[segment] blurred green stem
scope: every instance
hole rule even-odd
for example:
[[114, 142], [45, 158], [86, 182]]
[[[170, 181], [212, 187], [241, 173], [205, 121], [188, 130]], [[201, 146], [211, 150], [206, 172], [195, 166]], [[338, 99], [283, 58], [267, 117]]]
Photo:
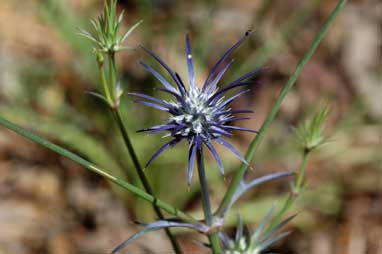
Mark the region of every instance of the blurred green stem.
[[291, 187], [290, 191], [279, 212], [275, 215], [270, 224], [268, 228], [268, 230], [272, 230], [277, 224], [281, 222], [281, 220], [285, 214], [290, 208], [293, 204], [296, 199], [299, 195], [304, 183], [305, 177], [305, 170], [308, 162], [308, 158], [310, 153], [309, 150], [305, 150], [304, 152], [303, 150], [302, 160], [296, 177], [295, 178], [293, 183], [291, 183]]
[[[205, 173], [204, 160], [203, 155], [203, 151], [198, 149], [197, 154], [197, 163], [199, 179], [200, 184], [201, 188], [202, 200], [204, 215], [206, 223], [208, 226], [212, 226], [213, 222], [213, 218], [210, 201], [208, 188], [207, 179]], [[220, 245], [220, 241], [217, 232], [216, 232], [209, 235], [209, 239], [214, 254], [218, 254], [222, 253]]]
[[[107, 84], [106, 78], [102, 78], [104, 75], [104, 69], [100, 67], [101, 76], [101, 82], [103, 83], [103, 87], [107, 87], [112, 90], [112, 103], [109, 105], [113, 113], [113, 116], [118, 126], [120, 131], [129, 154], [131, 158], [137, 173], [142, 184], [146, 192], [151, 195], [155, 196], [152, 188], [146, 176], [140, 163], [137, 155], [133, 146], [126, 127], [121, 117], [119, 109], [119, 104], [120, 100], [119, 96], [117, 92], [115, 92], [117, 88], [116, 82], [117, 82], [118, 73], [115, 60], [115, 51], [107, 54], [109, 65], [109, 87]], [[182, 253], [180, 246], [175, 237], [171, 232], [169, 228], [165, 228], [166, 235], [167, 235], [176, 254], [177, 253]], [[165, 218], [159, 207], [154, 203], [152, 203], [154, 211], [159, 219], [164, 220]]]
[[[155, 196], [148, 180], [144, 173], [134, 149], [129, 137], [128, 133], [123, 123], [120, 113], [118, 109], [112, 111], [118, 125], [122, 135], [126, 146], [129, 152], [132, 159], [134, 165], [144, 188], [148, 194]], [[165, 231], [172, 245], [175, 252], [178, 253], [182, 253], [180, 246], [176, 239], [172, 234], [169, 228], [164, 228]], [[163, 220], [165, 218], [159, 207], [153, 202], [153, 208], [155, 212], [159, 219]]]
[[[259, 146], [267, 132], [271, 123], [275, 117], [279, 110], [283, 101], [287, 94], [291, 89], [296, 82], [299, 76], [307, 63], [312, 56], [315, 51], [322, 40], [341, 9], [343, 8], [347, 1], [348, 0], [340, 0], [337, 5], [328, 18], [321, 29], [317, 34], [315, 38], [310, 46], [308, 50], [283, 88], [279, 94], [277, 98], [275, 103], [270, 112], [267, 116], [258, 134], [251, 143], [249, 148], [245, 157], [247, 161], [252, 161], [253, 158]], [[246, 171], [248, 167], [244, 164], [242, 164], [235, 174], [221, 203], [219, 208], [217, 212], [220, 214], [228, 206]]]
[[106, 97], [106, 99], [109, 105], [112, 105], [113, 100], [112, 100], [108, 86], [105, 74], [104, 67], [104, 57], [102, 53], [101, 52], [97, 52], [96, 55], [97, 63], [99, 70], [100, 75], [100, 79], [103, 91]]
[[99, 167], [79, 156], [73, 153], [68, 150], [57, 145], [43, 138], [4, 119], [0, 116], [0, 125], [1, 125], [28, 139], [49, 149], [73, 161], [91, 171], [103, 177], [131, 192], [136, 196], [151, 203], [156, 205], [167, 212], [180, 219], [187, 222], [192, 223], [197, 223], [197, 220], [183, 212], [175, 208], [169, 204], [151, 195], [139, 188], [125, 181], [110, 174], [105, 170]]
[[298, 194], [303, 186], [303, 185], [305, 178], [305, 171], [308, 160], [309, 154], [310, 154], [310, 150], [304, 150], [303, 152], [303, 156], [299, 171], [294, 183], [293, 187], [292, 185], [293, 191], [294, 193]]
[[117, 85], [117, 71], [115, 59], [115, 52], [112, 52], [108, 53], [109, 72], [109, 86], [112, 92], [111, 95], [114, 102], [113, 106], [116, 107], [118, 107], [118, 100], [116, 91]]

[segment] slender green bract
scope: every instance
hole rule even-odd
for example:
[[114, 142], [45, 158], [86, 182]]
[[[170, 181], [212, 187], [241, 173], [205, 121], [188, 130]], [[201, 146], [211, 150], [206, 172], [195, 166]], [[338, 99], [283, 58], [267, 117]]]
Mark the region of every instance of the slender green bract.
[[81, 157], [73, 153], [68, 150], [57, 145], [35, 134], [8, 121], [1, 117], [0, 118], [0, 125], [1, 125], [28, 139], [45, 147], [73, 161], [91, 171], [103, 177], [131, 192], [138, 197], [151, 203], [159, 207], [165, 211], [171, 214], [184, 221], [192, 223], [198, 222], [192, 217], [163, 201], [154, 197], [141, 189], [131, 184], [108, 173], [106, 171]]
[[[337, 5], [328, 18], [321, 29], [316, 36], [305, 55], [297, 66], [294, 72], [289, 79], [281, 91], [275, 103], [270, 112], [267, 116], [258, 134], [254, 139], [250, 145], [245, 157], [247, 161], [252, 161], [254, 155], [267, 132], [271, 123], [275, 117], [279, 110], [283, 101], [287, 94], [291, 89], [297, 80], [302, 71], [322, 40], [341, 9], [343, 8], [347, 1], [348, 0], [340, 0]], [[219, 208], [217, 212], [220, 214], [228, 206], [246, 171], [247, 167], [245, 164], [242, 164], [235, 174], [221, 203]]]

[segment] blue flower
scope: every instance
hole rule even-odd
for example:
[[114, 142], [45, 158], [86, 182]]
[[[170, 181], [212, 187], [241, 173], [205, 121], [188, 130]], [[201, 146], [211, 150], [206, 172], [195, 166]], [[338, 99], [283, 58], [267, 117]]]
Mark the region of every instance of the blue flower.
[[198, 152], [202, 152], [203, 143], [210, 150], [217, 163], [222, 174], [224, 174], [224, 168], [220, 158], [212, 142], [213, 141], [226, 147], [243, 162], [248, 165], [248, 163], [236, 149], [229, 143], [224, 138], [233, 136], [232, 131], [245, 131], [257, 133], [256, 131], [249, 129], [231, 125], [234, 122], [248, 119], [248, 118], [235, 116], [235, 114], [242, 113], [253, 113], [249, 110], [234, 110], [229, 107], [230, 103], [243, 94], [249, 91], [249, 89], [239, 91], [229, 98], [225, 98], [226, 92], [251, 84], [247, 81], [259, 72], [259, 69], [249, 72], [227, 85], [219, 88], [218, 84], [224, 74], [232, 64], [232, 60], [228, 61], [234, 50], [240, 46], [251, 33], [251, 31], [247, 31], [244, 36], [225, 53], [215, 65], [203, 85], [199, 88], [195, 82], [195, 79], [191, 48], [189, 36], [186, 36], [186, 57], [188, 69], [189, 83], [188, 90], [180, 76], [172, 70], [154, 53], [148, 49], [142, 46], [143, 50], [153, 57], [169, 74], [176, 85], [175, 87], [160, 74], [150, 66], [142, 62], [140, 64], [158, 80], [164, 86], [159, 91], [172, 95], [173, 100], [169, 101], [162, 100], [148, 95], [137, 93], [129, 93], [140, 98], [135, 102], [167, 112], [171, 115], [166, 123], [148, 128], [140, 131], [147, 131], [151, 133], [155, 133], [163, 131], [168, 132], [167, 137], [173, 138], [161, 147], [149, 160], [146, 167], [160, 154], [165, 150], [176, 145], [183, 140], [187, 140], [189, 144], [188, 175], [188, 184], [190, 184], [192, 177], [196, 154]]

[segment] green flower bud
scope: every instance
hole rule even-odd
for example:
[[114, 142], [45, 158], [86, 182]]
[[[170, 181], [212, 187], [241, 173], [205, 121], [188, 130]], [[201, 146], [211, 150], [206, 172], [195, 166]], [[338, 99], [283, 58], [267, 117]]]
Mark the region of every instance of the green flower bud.
[[329, 107], [326, 106], [319, 111], [315, 113], [312, 117], [300, 125], [295, 131], [299, 145], [304, 151], [309, 152], [321, 146], [327, 142], [327, 138], [324, 134], [324, 124], [327, 118], [329, 111]]

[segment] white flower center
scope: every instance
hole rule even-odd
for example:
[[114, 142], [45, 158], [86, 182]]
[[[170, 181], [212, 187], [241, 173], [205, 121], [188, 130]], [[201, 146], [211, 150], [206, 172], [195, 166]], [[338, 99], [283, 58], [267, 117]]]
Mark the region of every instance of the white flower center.
[[[188, 94], [184, 99], [186, 105], [182, 105], [179, 103], [170, 103], [175, 106], [179, 113], [179, 115], [173, 116], [170, 117], [170, 121], [174, 121], [179, 124], [183, 124], [188, 126], [179, 132], [183, 136], [187, 136], [191, 133], [196, 134], [200, 134], [204, 131], [208, 131], [209, 121], [213, 121], [216, 119], [214, 107], [208, 106], [207, 103], [209, 96], [207, 93], [202, 92], [197, 88], [191, 87]], [[210, 136], [206, 132], [206, 136]]]

